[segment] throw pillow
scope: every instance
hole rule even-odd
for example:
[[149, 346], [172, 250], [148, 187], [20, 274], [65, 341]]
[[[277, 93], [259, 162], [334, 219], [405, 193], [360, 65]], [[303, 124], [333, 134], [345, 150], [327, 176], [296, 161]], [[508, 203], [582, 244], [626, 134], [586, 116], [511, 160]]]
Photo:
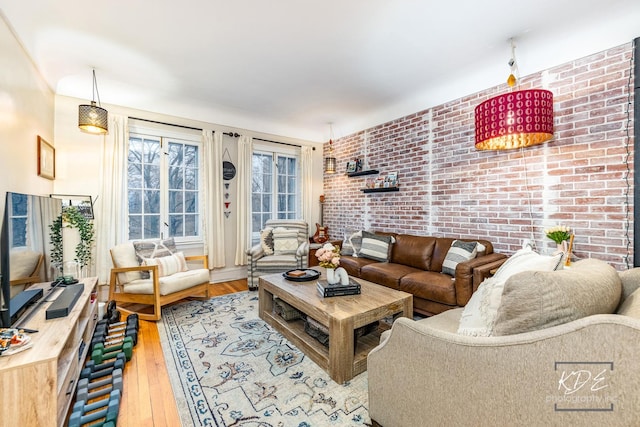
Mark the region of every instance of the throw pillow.
[[461, 316], [458, 333], [463, 335], [476, 336], [488, 336], [492, 334], [505, 283], [511, 276], [524, 271], [553, 271], [559, 267], [562, 257], [562, 253], [551, 256], [540, 255], [529, 248], [519, 250], [506, 260], [492, 277], [488, 278], [482, 282], [465, 307]]
[[365, 231], [362, 231], [362, 244], [358, 256], [371, 259], [382, 262], [388, 262], [390, 256], [393, 240], [393, 236], [379, 235]]
[[[143, 265], [143, 261], [144, 259], [168, 256], [176, 252], [175, 242], [173, 238], [162, 240], [146, 240], [133, 242], [139, 265]], [[141, 271], [141, 279], [147, 279], [151, 277], [148, 271]]]
[[292, 230], [281, 227], [278, 227], [273, 230], [274, 255], [295, 255], [299, 245], [298, 238], [298, 233], [296, 230]]
[[497, 313], [493, 335], [509, 335], [533, 331], [565, 323], [595, 314], [609, 314], [614, 312], [619, 302], [622, 290], [620, 277], [615, 269], [604, 261], [593, 259], [585, 259], [573, 263], [571, 269], [554, 271], [526, 271], [510, 277], [505, 283], [500, 306]]
[[159, 277], [163, 277], [172, 275], [176, 273], [189, 270], [188, 269], [183, 252], [177, 252], [168, 256], [152, 258], [145, 258], [143, 261], [143, 265], [149, 266], [156, 265], [158, 266], [158, 273]]
[[341, 248], [341, 255], [357, 257], [359, 252], [361, 248], [362, 240], [362, 231], [360, 230], [356, 231], [352, 230], [345, 230], [345, 234], [343, 242]]
[[455, 271], [458, 264], [465, 261], [475, 258], [477, 253], [477, 242], [465, 242], [458, 240], [454, 240], [442, 264], [442, 272], [451, 276], [455, 276]]
[[272, 255], [274, 252], [273, 229], [272, 227], [265, 227], [260, 233], [260, 240], [261, 246], [266, 256], [267, 255]]
[[625, 299], [623, 301], [617, 311], [617, 314], [624, 315], [640, 319], [640, 289], [635, 291]]

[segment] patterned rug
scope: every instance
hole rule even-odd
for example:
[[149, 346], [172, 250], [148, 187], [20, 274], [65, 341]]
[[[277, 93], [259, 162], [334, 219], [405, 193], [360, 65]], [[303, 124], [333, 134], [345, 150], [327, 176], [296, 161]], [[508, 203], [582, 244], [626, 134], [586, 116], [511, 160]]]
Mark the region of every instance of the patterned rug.
[[342, 385], [335, 383], [326, 372], [258, 317], [258, 296], [256, 292], [246, 291], [202, 301], [190, 301], [163, 308], [162, 319], [158, 325], [164, 355], [183, 426], [317, 427], [334, 426], [357, 426], [370, 425], [368, 410], [367, 373], [363, 373]]

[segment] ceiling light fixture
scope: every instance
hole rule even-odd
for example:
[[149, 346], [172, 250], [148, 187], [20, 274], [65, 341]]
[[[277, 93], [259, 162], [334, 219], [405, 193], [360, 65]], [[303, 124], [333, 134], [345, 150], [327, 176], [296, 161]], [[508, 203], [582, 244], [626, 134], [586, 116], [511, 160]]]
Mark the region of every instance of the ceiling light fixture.
[[[531, 89], [529, 90], [517, 90], [494, 97], [482, 103], [475, 108], [475, 146], [477, 150], [505, 150], [541, 144], [553, 138], [553, 95], [551, 91], [540, 89]], [[511, 39], [512, 57], [509, 62], [511, 72], [506, 82], [512, 89], [516, 84], [518, 71], [515, 56], [515, 45]]]
[[337, 164], [336, 159], [333, 155], [333, 136], [332, 123], [329, 123], [330, 129], [329, 151], [328, 155], [325, 159], [325, 173], [332, 174], [336, 172], [336, 166]]
[[[93, 71], [93, 97], [90, 105], [85, 104], [79, 105], [79, 110], [78, 127], [85, 132], [95, 134], [104, 134], [108, 132], [108, 114], [107, 110], [101, 107], [100, 99], [97, 84], [95, 69]], [[97, 95], [98, 102], [97, 106], [95, 100]]]

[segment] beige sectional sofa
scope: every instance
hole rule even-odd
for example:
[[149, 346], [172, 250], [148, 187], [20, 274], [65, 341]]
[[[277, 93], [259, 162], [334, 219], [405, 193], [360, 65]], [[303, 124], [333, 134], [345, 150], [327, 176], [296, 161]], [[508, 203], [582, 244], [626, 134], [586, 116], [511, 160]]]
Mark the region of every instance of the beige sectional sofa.
[[[493, 336], [471, 336], [458, 333], [463, 308], [456, 309], [419, 321], [403, 318], [396, 320], [391, 330], [384, 333], [379, 344], [368, 356], [368, 376], [370, 415], [375, 424], [390, 427], [426, 425], [481, 426], [637, 426], [640, 415], [640, 292], [640, 268], [619, 273], [603, 261], [583, 260], [574, 264], [570, 270], [554, 271], [525, 271], [510, 277], [506, 282]], [[501, 324], [512, 331], [496, 327]]]

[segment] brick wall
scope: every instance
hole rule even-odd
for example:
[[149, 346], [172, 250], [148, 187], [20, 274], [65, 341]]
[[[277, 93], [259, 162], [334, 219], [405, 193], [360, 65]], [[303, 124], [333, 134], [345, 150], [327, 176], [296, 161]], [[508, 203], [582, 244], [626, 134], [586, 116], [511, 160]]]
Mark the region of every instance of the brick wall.
[[[620, 270], [633, 265], [633, 110], [633, 83], [630, 78], [632, 48], [630, 43], [520, 79], [519, 89], [546, 87], [554, 93], [554, 139], [543, 145], [507, 151], [477, 151], [474, 146], [474, 108], [483, 101], [509, 90], [505, 84], [335, 140], [334, 145], [339, 173], [324, 176], [324, 219], [332, 238], [342, 238], [346, 229], [369, 229], [421, 235], [452, 236], [485, 238], [493, 242], [497, 251], [510, 254], [521, 247], [524, 239], [531, 239], [541, 253], [551, 253], [556, 245], [544, 236], [543, 228], [563, 224], [575, 231], [574, 254], [579, 258], [595, 257], [607, 261]], [[361, 190], [376, 175], [349, 177], [344, 174], [347, 160], [365, 157], [365, 169], [378, 169], [381, 176], [397, 170], [400, 184], [400, 192], [364, 194]]]

